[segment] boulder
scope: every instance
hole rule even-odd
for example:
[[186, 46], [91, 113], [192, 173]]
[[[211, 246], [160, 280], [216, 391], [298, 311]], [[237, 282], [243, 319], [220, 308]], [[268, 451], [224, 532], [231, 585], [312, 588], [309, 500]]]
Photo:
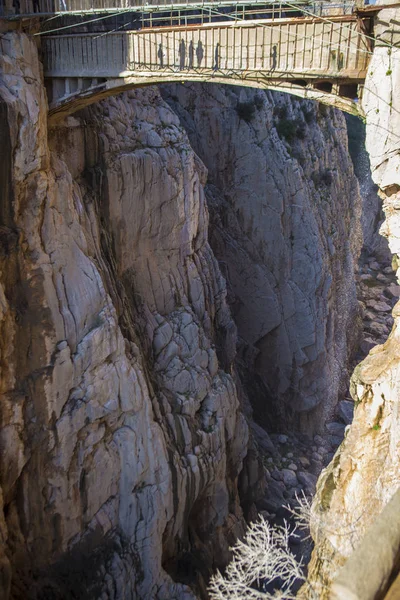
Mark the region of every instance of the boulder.
[[270, 437], [266, 431], [260, 426], [257, 423], [253, 422], [251, 424], [251, 430], [259, 447], [262, 451], [274, 455], [278, 454], [272, 441]]
[[368, 354], [371, 349], [375, 346], [376, 346], [376, 343], [372, 338], [368, 337], [369, 338], [365, 338], [360, 344], [360, 349], [363, 354]]
[[309, 459], [303, 456], [299, 458], [299, 461], [304, 469], [308, 468], [310, 466], [310, 462]]
[[283, 481], [284, 478], [283, 473], [283, 472], [277, 469], [273, 469], [275, 470], [271, 471], [271, 477], [276, 481]]
[[396, 298], [396, 299], [400, 297], [400, 286], [393, 283], [386, 288], [384, 293], [390, 298]]
[[388, 304], [385, 302], [378, 301], [372, 300], [368, 300], [366, 303], [367, 307], [377, 312], [387, 312], [391, 311], [392, 307]]
[[286, 468], [282, 470], [283, 477], [283, 481], [286, 487], [291, 488], [295, 487], [297, 484], [297, 478], [296, 473], [292, 470], [288, 468]]
[[327, 423], [326, 428], [331, 435], [343, 438], [345, 429], [345, 425], [341, 423], [334, 421], [328, 424]]
[[345, 425], [351, 424], [353, 418], [354, 406], [354, 402], [346, 400], [342, 400], [344, 401], [338, 402], [337, 415], [340, 419]]
[[304, 487], [306, 492], [313, 494], [314, 494], [316, 486], [317, 478], [317, 476], [313, 474], [303, 471], [297, 473], [297, 478], [300, 484]]

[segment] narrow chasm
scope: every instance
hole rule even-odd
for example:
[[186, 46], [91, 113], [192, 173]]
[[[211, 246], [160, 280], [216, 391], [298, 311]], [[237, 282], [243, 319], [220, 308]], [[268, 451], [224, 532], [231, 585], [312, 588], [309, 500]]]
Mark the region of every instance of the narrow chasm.
[[385, 343], [393, 326], [392, 310], [400, 295], [396, 277], [397, 264], [392, 259], [387, 240], [379, 233], [383, 222], [382, 200], [372, 179], [369, 158], [365, 146], [365, 124], [359, 119], [315, 102], [295, 100], [283, 94], [207, 84], [163, 87], [160, 92], [179, 117], [188, 134], [192, 146], [208, 169], [206, 193], [210, 215], [210, 243], [227, 283], [229, 305], [238, 330], [237, 352], [235, 366], [244, 410], [249, 419], [254, 447], [263, 465], [265, 488], [255, 501], [257, 512], [271, 524], [281, 526], [285, 521], [301, 529], [288, 541], [295, 556], [305, 564], [310, 560], [312, 545], [309, 535], [310, 507], [320, 472], [331, 463], [352, 421], [355, 403], [350, 393], [350, 374], [374, 347]]
[[[391, 310], [400, 294], [386, 242], [379, 235], [382, 205], [371, 177], [362, 124], [327, 106], [277, 93], [211, 84], [190, 84], [134, 89], [90, 106], [50, 126], [38, 52], [33, 39], [17, 30], [2, 34], [0, 61], [0, 126], [2, 146], [0, 214], [0, 598], [6, 600], [207, 600], [210, 577], [230, 563], [232, 546], [261, 515], [271, 526], [292, 520], [300, 497], [306, 510], [323, 468], [331, 465], [319, 481], [321, 506], [328, 506], [337, 483], [332, 471], [340, 458], [337, 449], [347, 435], [355, 404], [348, 392], [351, 370], [375, 345], [384, 343], [392, 326]], [[289, 543], [294, 554], [308, 562], [312, 544], [302, 532]], [[386, 412], [381, 409], [371, 425], [375, 435]], [[366, 377], [358, 366], [351, 386]], [[267, 577], [259, 584], [268, 590]]]

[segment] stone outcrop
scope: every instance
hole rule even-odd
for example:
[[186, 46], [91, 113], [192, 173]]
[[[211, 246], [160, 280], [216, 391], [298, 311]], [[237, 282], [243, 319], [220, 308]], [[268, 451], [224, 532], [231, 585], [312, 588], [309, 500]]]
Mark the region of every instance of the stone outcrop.
[[[309, 584], [320, 599], [328, 596], [331, 581], [340, 566], [357, 546], [366, 530], [400, 486], [400, 457], [399, 434], [400, 426], [398, 412], [400, 363], [399, 358], [399, 331], [400, 305], [396, 304], [393, 310], [394, 325], [390, 335], [385, 343], [372, 349], [369, 355], [356, 369], [352, 377], [351, 391], [356, 405], [354, 421], [334, 459], [319, 480], [313, 511], [313, 535], [316, 545], [310, 571]], [[399, 42], [399, 34], [395, 32], [400, 15], [399, 9], [386, 9], [378, 13], [376, 30], [378, 39], [370, 65], [363, 100], [367, 120], [366, 145], [371, 161], [372, 177], [380, 189], [386, 220], [381, 230], [388, 238], [390, 250], [395, 255], [394, 264], [399, 253], [400, 159], [399, 129], [400, 99], [400, 50], [386, 45]], [[396, 297], [397, 290], [395, 285], [392, 289]]]
[[24, 34], [1, 35], [0, 72], [1, 163], [0, 294], [0, 361], [1, 403], [0, 458], [0, 597], [5, 600], [84, 597], [108, 599], [133, 598], [195, 598], [187, 583], [195, 584], [196, 594], [202, 594], [208, 569], [226, 561], [228, 544], [242, 532], [243, 521], [237, 490], [237, 478], [247, 451], [248, 429], [241, 412], [230, 366], [235, 354], [236, 329], [227, 306], [225, 283], [207, 240], [208, 217], [203, 188], [207, 171], [192, 150], [177, 118], [154, 89], [134, 91], [110, 100], [61, 125], [47, 135], [46, 100], [35, 46]]
[[358, 185], [348, 151], [345, 119], [340, 112], [312, 102], [298, 101], [286, 95], [208, 84], [169, 87], [163, 93], [179, 116], [187, 131], [192, 145], [209, 170], [207, 195], [211, 219], [210, 241], [227, 281], [231, 307], [240, 334], [238, 364], [245, 387], [249, 390], [256, 417], [269, 427], [282, 427], [290, 421], [309, 433], [320, 429], [348, 384], [348, 358], [357, 339], [357, 308], [354, 275], [355, 262], [358, 258], [362, 239], [360, 224], [361, 204]]

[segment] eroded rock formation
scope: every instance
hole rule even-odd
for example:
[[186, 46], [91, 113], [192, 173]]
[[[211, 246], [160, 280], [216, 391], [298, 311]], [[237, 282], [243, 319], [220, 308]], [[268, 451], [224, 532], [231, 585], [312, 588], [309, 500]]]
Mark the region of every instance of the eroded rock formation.
[[297, 101], [285, 94], [272, 94], [254, 90], [205, 84], [201, 86], [171, 86], [166, 96], [185, 126], [192, 145], [209, 170], [207, 193], [211, 217], [211, 244], [226, 278], [231, 296], [231, 306], [240, 337], [239, 366], [258, 418], [271, 428], [291, 420], [309, 434], [322, 429], [326, 418], [332, 411], [348, 383], [348, 359], [357, 340], [357, 309], [354, 270], [361, 248], [361, 203], [358, 184], [348, 152], [345, 120], [340, 112], [312, 102]]
[[235, 353], [235, 327], [226, 304], [225, 284], [207, 240], [207, 215], [203, 187], [207, 171], [192, 150], [177, 118], [154, 90], [132, 92], [106, 102], [50, 132], [48, 141], [45, 92], [40, 80], [40, 66], [34, 44], [23, 33], [1, 35], [1, 67], [2, 169], [0, 286], [1, 392], [0, 473], [1, 491], [1, 599], [78, 598], [195, 598], [183, 581], [196, 583], [200, 594], [209, 568], [226, 560], [228, 544], [241, 533], [243, 522], [236, 483], [247, 449], [248, 429], [240, 410], [235, 385], [229, 370]]

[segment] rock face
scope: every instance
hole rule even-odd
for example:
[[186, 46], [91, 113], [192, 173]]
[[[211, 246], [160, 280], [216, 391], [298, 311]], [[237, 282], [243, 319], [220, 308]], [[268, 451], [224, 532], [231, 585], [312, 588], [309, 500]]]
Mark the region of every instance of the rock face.
[[[349, 349], [357, 336], [357, 308], [353, 273], [361, 242], [359, 189], [348, 154], [344, 120], [338, 112], [279, 96], [212, 86], [169, 89], [168, 100], [179, 114], [179, 119], [155, 89], [140, 90], [109, 99], [47, 132], [46, 99], [35, 45], [22, 33], [7, 33], [0, 39], [0, 137], [2, 142], [0, 217], [0, 597], [5, 600], [60, 600], [87, 597], [105, 600], [192, 599], [205, 596], [205, 582], [210, 570], [227, 562], [229, 545], [244, 531], [243, 506], [249, 511], [262, 478], [237, 396], [246, 388], [262, 421], [282, 423], [287, 418], [311, 433], [333, 409], [346, 380]], [[295, 491], [299, 484], [313, 490], [316, 477], [306, 466], [322, 465], [323, 455], [318, 447], [298, 465], [287, 455], [280, 483]], [[240, 336], [240, 355], [235, 364], [237, 330], [228, 307], [226, 285], [215, 255], [223, 267]], [[251, 428], [268, 453], [273, 451], [271, 439], [254, 423]], [[208, 214], [204, 189], [208, 167], [207, 197], [212, 219], [212, 250], [208, 242]], [[279, 444], [290, 440], [282, 428]]]
[[[352, 395], [356, 404], [354, 421], [334, 459], [319, 480], [313, 513], [313, 535], [316, 545], [310, 571], [311, 597], [328, 598], [330, 583], [338, 568], [350, 554], [368, 527], [400, 486], [400, 460], [398, 401], [400, 394], [399, 381], [400, 375], [399, 342], [400, 304], [393, 308], [394, 326], [385, 344], [373, 348], [369, 355], [356, 369], [352, 378]], [[365, 86], [364, 107], [367, 117], [367, 149], [371, 158], [372, 176], [381, 191], [386, 220], [382, 229], [388, 239], [390, 250], [397, 256], [400, 251], [399, 209], [400, 205], [400, 148], [398, 132], [400, 128], [399, 118], [400, 102], [400, 50], [378, 42], [375, 48]], [[400, 17], [399, 9], [387, 9], [379, 12], [377, 34], [385, 42], [398, 43], [399, 34], [390, 32]]]
[[353, 162], [355, 173], [359, 182], [362, 205], [361, 222], [363, 234], [363, 253], [366, 255], [374, 255], [382, 262], [390, 262], [390, 254], [387, 239], [378, 234], [384, 219], [382, 208], [382, 200], [378, 194], [378, 187], [371, 178], [371, 167], [368, 153], [365, 147], [366, 129], [365, 125], [359, 118], [352, 115], [347, 114], [345, 115], [347, 126], [349, 151]]
[[178, 114], [188, 133], [192, 145], [209, 170], [207, 194], [211, 218], [211, 244], [228, 283], [231, 306], [240, 337], [239, 366], [245, 386], [249, 389], [256, 416], [270, 427], [291, 421], [309, 434], [321, 427], [348, 381], [347, 364], [352, 345], [357, 339], [357, 307], [353, 270], [360, 251], [362, 238], [360, 224], [361, 204], [358, 185], [347, 149], [346, 125], [342, 113], [311, 102], [297, 101], [284, 94], [273, 94], [252, 90], [207, 84], [200, 86], [170, 86], [163, 93]]
[[206, 170], [189, 145], [177, 119], [155, 90], [132, 92], [106, 102], [50, 132], [48, 144], [45, 99], [35, 45], [23, 34], [2, 34], [0, 61], [1, 174], [0, 281], [0, 375], [1, 389], [0, 480], [0, 597], [5, 600], [83, 597], [108, 599], [195, 598], [184, 582], [196, 583], [200, 595], [209, 568], [225, 562], [228, 544], [241, 532], [243, 523], [236, 482], [247, 450], [248, 432], [230, 370], [235, 351], [236, 330], [227, 306], [225, 284], [207, 240], [207, 212], [203, 188]]

